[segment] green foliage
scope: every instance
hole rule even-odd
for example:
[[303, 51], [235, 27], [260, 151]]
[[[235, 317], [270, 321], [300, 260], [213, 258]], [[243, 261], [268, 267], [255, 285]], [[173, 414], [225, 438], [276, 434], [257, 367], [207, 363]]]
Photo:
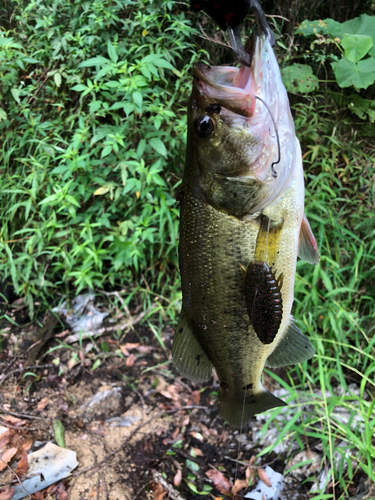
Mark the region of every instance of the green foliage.
[[195, 31], [177, 1], [97, 0], [93, 2], [60, 0], [17, 1], [14, 14], [15, 30], [0, 33], [0, 141], [2, 153], [0, 203], [3, 221], [0, 236], [0, 271], [2, 279], [11, 278], [16, 294], [25, 297], [32, 313], [34, 296], [50, 300], [55, 292], [110, 286], [144, 280], [160, 291], [168, 278], [162, 275], [166, 270], [172, 277], [177, 264], [178, 209], [174, 198], [184, 157], [186, 117], [185, 110], [189, 87], [189, 69], [199, 55], [191, 40]]
[[328, 44], [334, 42], [340, 45], [343, 50], [343, 56], [339, 60], [332, 62], [332, 66], [338, 85], [343, 88], [352, 86], [357, 89], [366, 89], [375, 82], [375, 16], [370, 16], [363, 13], [360, 17], [341, 23], [328, 19], [316, 21], [304, 21], [295, 32], [298, 34], [302, 34], [307, 37], [315, 35], [322, 40], [322, 36], [329, 37], [324, 41]]
[[314, 91], [319, 87], [318, 78], [314, 75], [310, 66], [296, 63], [282, 69], [281, 72], [283, 82], [288, 92], [292, 92], [306, 94]]

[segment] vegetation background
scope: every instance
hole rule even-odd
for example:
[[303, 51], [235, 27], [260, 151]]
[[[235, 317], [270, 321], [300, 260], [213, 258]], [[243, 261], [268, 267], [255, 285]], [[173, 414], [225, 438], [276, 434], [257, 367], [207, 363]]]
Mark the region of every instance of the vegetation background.
[[[16, 300], [24, 305], [28, 315], [22, 321], [40, 321], [46, 311], [84, 291], [92, 290], [98, 295], [116, 291], [122, 295], [116, 306], [121, 312], [141, 304], [157, 336], [165, 323], [175, 324], [181, 301], [177, 254], [178, 230], [178, 204], [175, 199], [181, 179], [186, 143], [186, 106], [191, 86], [190, 69], [198, 59], [214, 64], [235, 63], [225, 37], [206, 16], [191, 13], [187, 3], [171, 0], [2, 0], [0, 7], [0, 268], [3, 302], [3, 325], [13, 320], [7, 306]], [[322, 259], [315, 268], [299, 261], [295, 292], [295, 317], [314, 342], [317, 354], [310, 366], [300, 365], [289, 372], [289, 380], [276, 380], [293, 396], [301, 389], [310, 391], [316, 408], [299, 426], [289, 426], [299, 439], [317, 431], [344, 498], [349, 478], [356, 472], [334, 462], [335, 442], [345, 440], [339, 451], [345, 463], [355, 455], [359, 468], [374, 480], [374, 437], [375, 253], [375, 145], [375, 1], [266, 0], [262, 3], [277, 37], [276, 51], [290, 98], [303, 153], [306, 185], [306, 212], [317, 239]], [[338, 403], [361, 416], [362, 426], [343, 425], [334, 413]], [[243, 26], [246, 34], [253, 26], [251, 17]], [[352, 382], [360, 388], [356, 395], [349, 389]], [[319, 22], [328, 18], [336, 20], [336, 24]], [[342, 41], [347, 32], [352, 38]], [[316, 386], [322, 391], [314, 396]]]

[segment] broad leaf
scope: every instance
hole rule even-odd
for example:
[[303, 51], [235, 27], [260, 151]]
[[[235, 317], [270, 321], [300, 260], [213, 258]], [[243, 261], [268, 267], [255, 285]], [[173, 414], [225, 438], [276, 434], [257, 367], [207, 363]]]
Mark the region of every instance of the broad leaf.
[[311, 92], [319, 87], [318, 78], [313, 74], [311, 66], [299, 64], [294, 64], [281, 70], [282, 79], [287, 91], [294, 93], [302, 93], [306, 94]]
[[356, 63], [362, 59], [369, 51], [374, 45], [373, 41], [371, 37], [366, 35], [344, 35], [344, 36], [341, 42], [342, 47], [345, 49], [345, 56], [350, 62]]
[[337, 62], [332, 63], [332, 67], [334, 71], [338, 83], [341, 88], [353, 86], [358, 89], [365, 89], [375, 82], [375, 57], [370, 57], [357, 63], [353, 63], [346, 58], [343, 58]]

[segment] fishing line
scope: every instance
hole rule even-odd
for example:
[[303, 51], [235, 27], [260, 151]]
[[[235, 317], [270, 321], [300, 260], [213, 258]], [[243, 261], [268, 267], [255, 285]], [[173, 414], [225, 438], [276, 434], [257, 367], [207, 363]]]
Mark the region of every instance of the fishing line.
[[263, 99], [257, 96], [255, 96], [255, 98], [262, 102], [266, 108], [270, 115], [274, 126], [276, 135], [278, 150], [278, 157], [277, 161], [276, 161], [271, 164], [272, 176], [276, 179], [278, 175], [274, 167], [274, 165], [278, 164], [280, 162], [281, 158], [281, 150], [279, 136], [276, 122], [274, 117], [269, 107]]

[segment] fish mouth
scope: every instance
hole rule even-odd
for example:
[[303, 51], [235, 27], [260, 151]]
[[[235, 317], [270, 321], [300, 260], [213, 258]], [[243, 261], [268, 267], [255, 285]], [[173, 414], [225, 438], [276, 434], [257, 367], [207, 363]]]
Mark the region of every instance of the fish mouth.
[[261, 57], [256, 57], [256, 52], [260, 51], [264, 41], [264, 36], [259, 36], [251, 40], [251, 48], [248, 50], [253, 62], [250, 68], [242, 64], [241, 68], [226, 66], [209, 66], [203, 63], [196, 64], [193, 69], [194, 84], [203, 95], [211, 101], [216, 103], [222, 106], [226, 109], [244, 117], [250, 117], [254, 114], [256, 102], [255, 97], [258, 90], [262, 63]]

